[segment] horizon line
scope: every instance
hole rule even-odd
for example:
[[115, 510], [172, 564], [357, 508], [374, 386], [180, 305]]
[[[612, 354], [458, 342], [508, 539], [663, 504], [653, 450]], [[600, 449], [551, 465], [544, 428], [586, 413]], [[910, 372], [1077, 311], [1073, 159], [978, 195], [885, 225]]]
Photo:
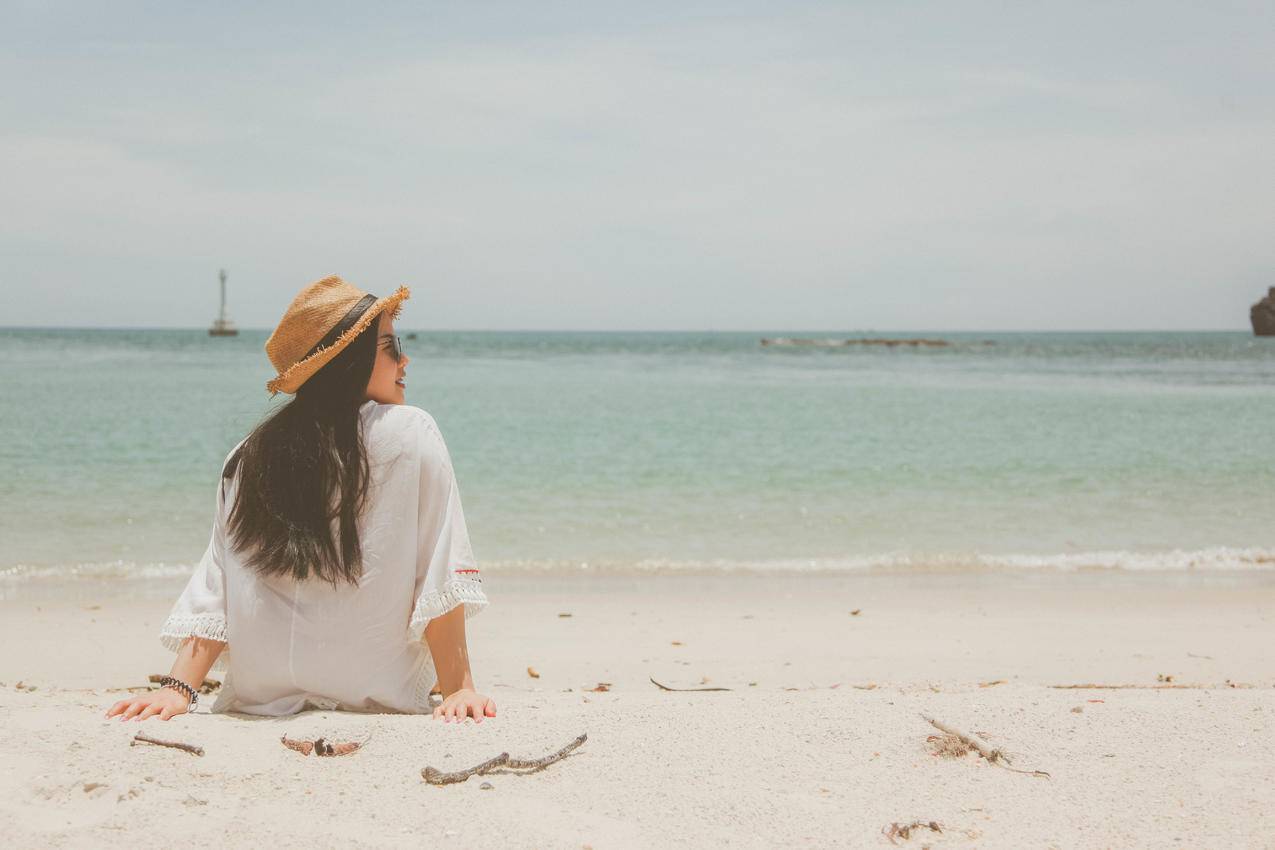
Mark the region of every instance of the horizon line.
[[[1248, 333], [1258, 337], [1250, 328], [1241, 326], [1233, 328], [1071, 328], [1047, 329], [1020, 328], [1008, 329], [982, 328], [857, 328], [821, 329], [799, 328], [782, 329], [762, 328], [729, 329], [709, 328], [676, 328], [670, 329], [626, 328], [612, 329], [588, 328], [398, 328], [400, 333], [566, 333], [641, 334], [675, 333], [791, 334], [838, 334], [855, 333], [878, 334], [939, 334], [943, 333], [956, 334], [988, 333], [994, 334], [1061, 333], [1073, 334], [1084, 333]], [[27, 325], [0, 325], [0, 330], [90, 330], [113, 331], [208, 331], [207, 326]], [[275, 328], [253, 327], [239, 327], [238, 332], [271, 333]]]

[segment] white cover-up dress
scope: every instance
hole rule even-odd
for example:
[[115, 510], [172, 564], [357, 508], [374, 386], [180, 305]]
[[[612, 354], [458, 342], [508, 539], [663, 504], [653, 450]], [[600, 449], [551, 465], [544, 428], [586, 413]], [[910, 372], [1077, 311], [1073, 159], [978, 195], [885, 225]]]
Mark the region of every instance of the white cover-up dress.
[[358, 586], [343, 582], [337, 587], [312, 577], [301, 583], [290, 577], [262, 577], [243, 563], [228, 541], [227, 523], [240, 475], [219, 481], [216, 516], [209, 545], [161, 630], [161, 643], [175, 652], [190, 635], [227, 642], [213, 669], [226, 674], [212, 711], [282, 716], [308, 708], [429, 713], [429, 693], [437, 679], [429, 648], [421, 639], [426, 622], [464, 604], [466, 620], [487, 604], [469, 539], [450, 456], [433, 417], [416, 406], [382, 404], [369, 400], [359, 408], [370, 474], [367, 504], [359, 525], [363, 570]]

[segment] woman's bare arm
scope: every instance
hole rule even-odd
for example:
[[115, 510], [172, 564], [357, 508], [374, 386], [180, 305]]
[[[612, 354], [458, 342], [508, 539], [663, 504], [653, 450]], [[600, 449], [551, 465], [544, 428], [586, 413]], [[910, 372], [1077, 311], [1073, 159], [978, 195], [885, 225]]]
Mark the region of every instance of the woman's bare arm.
[[[172, 688], [162, 688], [146, 694], [118, 701], [105, 713], [108, 718], [119, 714], [122, 720], [134, 719], [141, 720], [157, 714], [163, 720], [185, 713], [189, 707], [188, 700], [185, 695]], [[191, 637], [184, 641], [168, 674], [198, 690], [215, 661], [227, 644], [220, 641]]]
[[171, 669], [169, 675], [199, 689], [211, 668], [226, 646], [225, 642], [195, 637], [184, 640]]
[[446, 614], [429, 620], [423, 632], [438, 675], [438, 682], [444, 697], [464, 688], [473, 688], [473, 682], [469, 663], [465, 631], [464, 606], [458, 605]]
[[475, 691], [469, 662], [465, 632], [464, 606], [462, 603], [443, 615], [432, 619], [425, 626], [424, 637], [433, 658], [443, 699], [442, 704], [435, 709], [434, 716], [442, 716], [446, 721], [455, 718], [458, 722], [471, 714], [480, 723], [484, 716], [495, 716], [495, 705], [493, 701]]

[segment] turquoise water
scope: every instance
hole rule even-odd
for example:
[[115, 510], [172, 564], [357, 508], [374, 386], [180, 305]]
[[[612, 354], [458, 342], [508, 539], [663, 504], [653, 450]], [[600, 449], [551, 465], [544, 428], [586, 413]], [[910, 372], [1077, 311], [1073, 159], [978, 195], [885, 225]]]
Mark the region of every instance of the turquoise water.
[[[409, 356], [407, 401], [433, 413], [451, 449], [477, 555], [485, 564], [507, 568], [852, 567], [874, 564], [1275, 568], [1275, 427], [1275, 341], [1238, 333], [942, 334], [955, 344], [943, 349], [762, 349], [758, 339], [783, 333], [419, 333], [414, 340], [402, 329]], [[212, 339], [202, 330], [8, 330], [0, 332], [0, 574], [179, 571], [199, 560], [210, 531], [219, 461], [273, 404], [263, 386], [273, 373], [263, 351], [265, 330]]]

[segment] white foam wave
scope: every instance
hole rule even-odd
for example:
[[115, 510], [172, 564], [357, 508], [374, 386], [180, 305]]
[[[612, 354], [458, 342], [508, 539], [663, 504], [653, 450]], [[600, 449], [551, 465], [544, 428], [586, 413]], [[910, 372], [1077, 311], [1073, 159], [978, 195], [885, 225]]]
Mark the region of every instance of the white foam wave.
[[[737, 572], [785, 573], [845, 573], [879, 571], [921, 572], [1074, 571], [1135, 571], [1198, 572], [1275, 571], [1275, 549], [1218, 547], [1196, 550], [1134, 551], [1114, 550], [1050, 554], [1016, 553], [1007, 554], [894, 552], [836, 558], [773, 559], [653, 559], [627, 560], [517, 559], [485, 560], [481, 568], [494, 573], [616, 574], [667, 573], [727, 574]], [[195, 565], [184, 563], [143, 563], [120, 561], [58, 565], [15, 565], [0, 569], [0, 583], [18, 583], [43, 580], [158, 580], [189, 576]]]
[[142, 563], [118, 560], [109, 562], [89, 562], [70, 564], [40, 565], [18, 564], [0, 568], [0, 582], [12, 583], [36, 580], [57, 580], [80, 579], [90, 580], [147, 579], [160, 579], [190, 575], [194, 568], [194, 564], [172, 563]]
[[[648, 559], [630, 565], [637, 571], [672, 571], [685, 570], [719, 572], [737, 571], [812, 572], [906, 571], [929, 572], [981, 572], [1011, 570], [1089, 571], [1093, 570], [1190, 572], [1275, 571], [1275, 549], [1216, 547], [1210, 549], [1147, 551], [1106, 550], [1071, 553], [1013, 553], [1007, 554], [893, 552], [851, 557], [754, 561], [715, 560], [695, 561]], [[598, 565], [601, 572], [606, 565]]]
[[983, 560], [992, 565], [1023, 569], [1166, 571], [1230, 571], [1275, 570], [1275, 549], [1215, 547], [1201, 550], [1174, 550], [1161, 552], [1100, 551], [1074, 554], [985, 556]]

